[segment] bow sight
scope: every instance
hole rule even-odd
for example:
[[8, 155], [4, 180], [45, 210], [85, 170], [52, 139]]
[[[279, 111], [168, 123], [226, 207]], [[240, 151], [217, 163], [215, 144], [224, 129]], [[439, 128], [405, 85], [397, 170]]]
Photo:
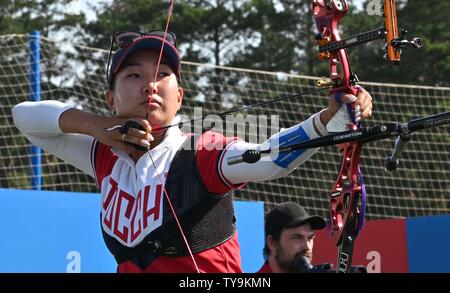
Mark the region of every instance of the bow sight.
[[387, 60], [397, 65], [400, 61], [401, 50], [410, 45], [414, 48], [418, 48], [422, 47], [422, 43], [419, 37], [414, 37], [411, 41], [406, 39], [407, 30], [402, 30], [399, 35], [397, 24], [397, 17], [395, 0], [384, 0], [383, 7], [384, 26], [376, 29], [358, 34], [341, 40], [335, 32], [341, 18], [345, 16], [348, 11], [348, 5], [346, 0], [313, 0], [313, 11], [315, 18], [325, 20], [332, 19], [332, 25], [328, 26], [322, 21], [317, 22], [318, 32], [315, 37], [319, 46], [318, 59], [325, 60], [332, 57], [332, 53], [340, 50], [377, 40], [385, 40], [386, 44], [386, 52], [385, 56]]

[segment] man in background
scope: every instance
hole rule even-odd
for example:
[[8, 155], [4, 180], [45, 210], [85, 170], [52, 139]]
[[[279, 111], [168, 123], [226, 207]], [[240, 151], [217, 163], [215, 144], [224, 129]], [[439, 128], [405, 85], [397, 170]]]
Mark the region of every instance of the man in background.
[[310, 263], [313, 250], [315, 231], [322, 229], [327, 225], [325, 219], [319, 216], [310, 216], [304, 208], [298, 204], [293, 202], [287, 202], [277, 206], [268, 213], [265, 220], [265, 246], [263, 252], [266, 261], [259, 271], [259, 273], [293, 273], [302, 272], [312, 267]]

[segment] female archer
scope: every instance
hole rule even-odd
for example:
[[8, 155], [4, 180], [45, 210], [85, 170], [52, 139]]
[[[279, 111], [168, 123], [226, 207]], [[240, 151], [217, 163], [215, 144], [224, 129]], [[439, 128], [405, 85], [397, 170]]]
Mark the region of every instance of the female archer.
[[82, 111], [57, 101], [25, 102], [16, 105], [12, 111], [15, 124], [31, 142], [81, 170], [94, 178], [101, 192], [101, 228], [106, 245], [118, 263], [118, 272], [241, 272], [241, 263], [232, 198], [232, 190], [244, 187], [246, 183], [280, 178], [287, 175], [313, 155], [316, 149], [294, 152], [284, 156], [265, 158], [254, 164], [227, 165], [227, 159], [242, 154], [247, 150], [269, 146], [274, 147], [288, 140], [293, 143], [312, 139], [326, 134], [330, 125], [345, 127], [349, 119], [344, 103], [356, 103], [354, 115], [357, 121], [371, 117], [372, 102], [370, 94], [361, 88], [356, 96], [343, 93], [337, 103], [335, 94], [330, 97], [328, 107], [299, 124], [279, 132], [260, 145], [248, 143], [236, 137], [226, 137], [218, 133], [208, 131], [199, 135], [187, 135], [177, 127], [164, 128], [172, 123], [182, 104], [184, 93], [181, 84], [181, 59], [175, 44], [175, 34], [159, 31], [152, 31], [147, 33], [128, 32], [116, 34], [113, 39], [120, 49], [109, 55], [107, 72], [108, 88], [105, 94], [106, 100], [115, 117], [107, 117]]

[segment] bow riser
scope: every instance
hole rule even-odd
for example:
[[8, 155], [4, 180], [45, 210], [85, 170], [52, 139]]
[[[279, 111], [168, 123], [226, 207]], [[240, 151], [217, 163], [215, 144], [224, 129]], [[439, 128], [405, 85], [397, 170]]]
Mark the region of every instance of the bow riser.
[[[339, 253], [338, 260], [339, 272], [348, 272], [350, 268], [354, 244], [354, 240], [359, 232], [358, 228], [363, 226], [361, 222], [364, 217], [364, 210], [359, 211], [358, 206], [359, 201], [365, 202], [365, 189], [362, 185], [362, 177], [359, 167], [359, 159], [362, 145], [356, 141], [341, 145], [343, 157], [340, 168], [338, 177], [330, 193], [331, 237], [335, 245], [339, 246]], [[320, 48], [330, 48], [326, 50], [319, 50], [318, 58], [322, 60], [329, 60], [329, 79], [319, 81], [318, 86], [331, 86], [331, 93], [341, 92], [357, 96], [359, 90], [353, 86], [359, 80], [352, 73], [348, 57], [345, 48], [352, 45], [352, 39], [341, 40], [338, 28], [340, 21], [348, 11], [348, 5], [346, 0], [313, 0], [313, 12], [318, 32], [316, 39]], [[348, 130], [355, 130], [360, 127], [359, 123], [348, 124]], [[354, 103], [347, 106], [350, 116], [353, 117]]]
[[[348, 5], [346, 1], [338, 0], [329, 1], [317, 0], [313, 0], [313, 14], [315, 19], [318, 32], [316, 39], [320, 47], [333, 43], [339, 42], [341, 39], [338, 31], [338, 27], [341, 19], [345, 16], [348, 11]], [[344, 92], [356, 95], [358, 91], [352, 87], [357, 80], [352, 74], [346, 51], [343, 48], [335, 51], [327, 51], [319, 52], [318, 56], [320, 60], [329, 60], [330, 83], [321, 83], [320, 86], [332, 86], [332, 92]]]

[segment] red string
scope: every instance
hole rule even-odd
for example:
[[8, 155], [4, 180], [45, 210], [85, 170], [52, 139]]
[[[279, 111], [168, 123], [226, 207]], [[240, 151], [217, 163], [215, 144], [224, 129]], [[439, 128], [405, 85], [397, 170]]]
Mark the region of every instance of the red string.
[[[151, 155], [149, 149], [148, 153], [149, 155], [156, 173], [162, 186], [163, 190], [171, 211], [178, 226], [179, 230], [181, 234], [190, 256], [197, 272], [197, 273], [201, 273], [198, 267], [190, 247], [180, 223], [178, 217], [172, 204], [164, 184], [162, 180], [161, 175], [158, 171], [155, 163]], [[147, 110], [146, 119], [148, 119], [149, 112], [152, 99], [155, 92], [160, 63], [161, 63], [166, 38], [168, 31], [170, 20], [172, 13], [174, 2], [174, 0], [172, 0], [171, 3], [168, 15], [168, 17], [164, 33], [162, 45], [160, 51], [157, 65], [156, 70], [154, 77], [153, 86], [150, 94], [150, 98]]]

